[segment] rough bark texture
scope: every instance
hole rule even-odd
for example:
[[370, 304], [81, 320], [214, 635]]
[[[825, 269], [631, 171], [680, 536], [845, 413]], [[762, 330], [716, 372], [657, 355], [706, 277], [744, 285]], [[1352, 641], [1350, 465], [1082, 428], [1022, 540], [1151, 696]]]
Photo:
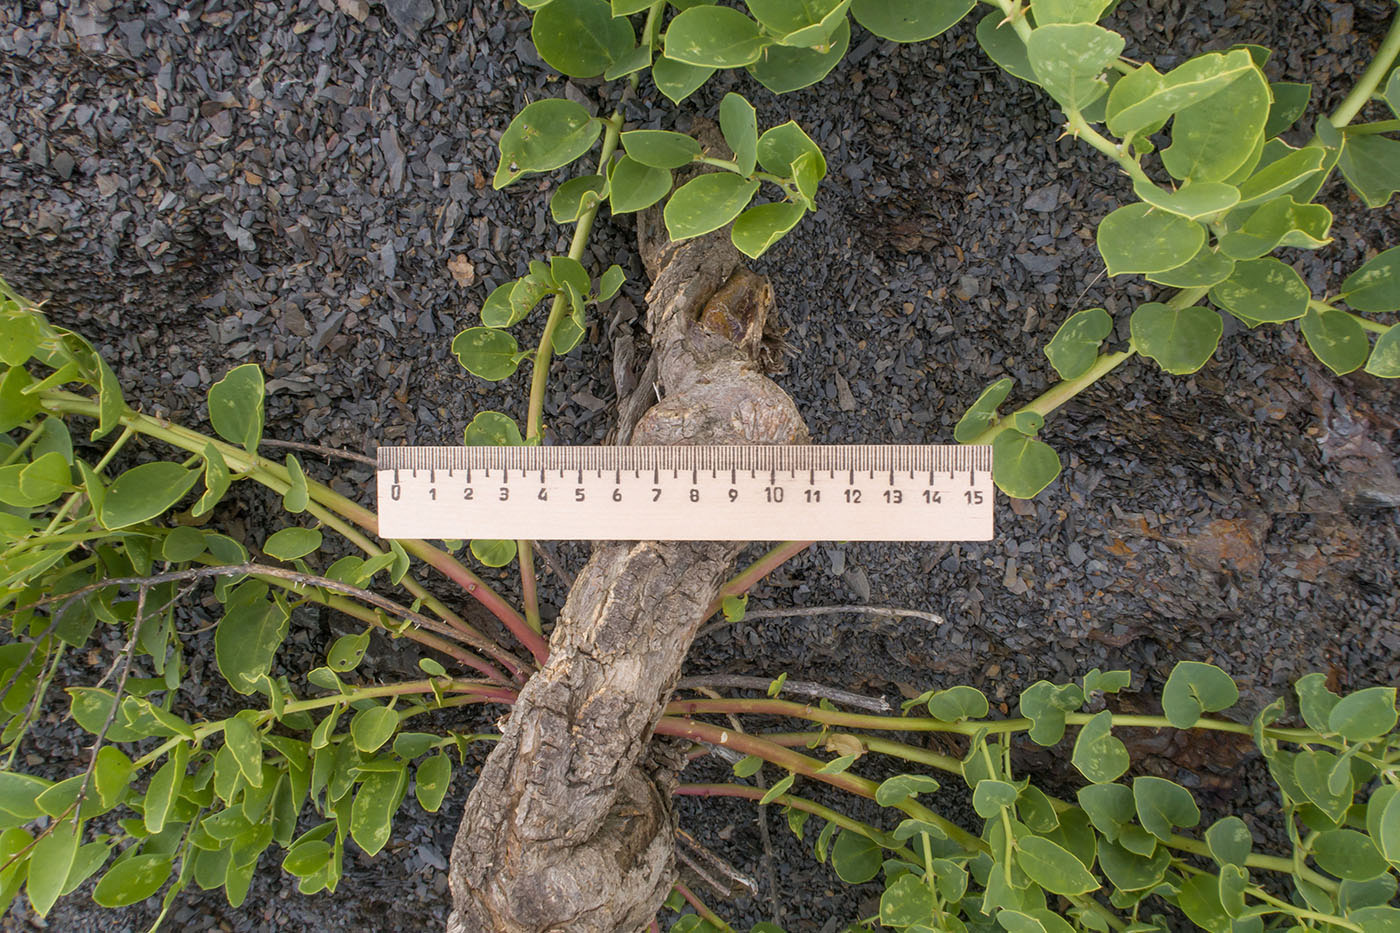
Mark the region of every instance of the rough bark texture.
[[[651, 729], [663, 710], [703, 614], [729, 573], [741, 544], [636, 542], [601, 545], [577, 578], [551, 639], [549, 660], [524, 689], [468, 800], [452, 855], [449, 933], [638, 932], [654, 917], [674, 878], [671, 791], [678, 767], [649, 748]], [[657, 381], [665, 397], [637, 419], [621, 404], [620, 438], [639, 444], [806, 444], [807, 430], [790, 398], [762, 372], [758, 353], [771, 292], [766, 281], [743, 270], [725, 233], [679, 244], [668, 243], [655, 212], [638, 222], [643, 257], [654, 284], [647, 297]], [[644, 379], [638, 392], [654, 399], [658, 390]]]

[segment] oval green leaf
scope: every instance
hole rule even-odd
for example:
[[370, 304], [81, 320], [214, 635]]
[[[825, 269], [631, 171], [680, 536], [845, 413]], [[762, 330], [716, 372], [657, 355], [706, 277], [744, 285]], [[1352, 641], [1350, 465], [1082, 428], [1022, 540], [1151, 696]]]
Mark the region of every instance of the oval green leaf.
[[732, 225], [731, 238], [735, 247], [751, 258], [758, 258], [795, 226], [806, 212], [806, 206], [787, 202], [778, 202], [754, 206], [742, 212]]
[[1214, 354], [1223, 331], [1223, 321], [1218, 313], [1208, 308], [1197, 306], [1176, 310], [1164, 304], [1152, 302], [1140, 306], [1131, 314], [1130, 325], [1133, 345], [1140, 353], [1151, 358], [1168, 373], [1182, 375], [1197, 372]]
[[499, 142], [500, 164], [493, 180], [493, 188], [503, 188], [527, 172], [547, 172], [567, 165], [589, 150], [601, 132], [601, 122], [592, 117], [581, 105], [567, 99], [546, 99], [529, 104], [512, 120]]
[[1354, 310], [1372, 313], [1400, 310], [1400, 245], [1386, 250], [1369, 260], [1343, 281], [1341, 298]]
[[764, 45], [758, 24], [737, 10], [715, 6], [695, 6], [680, 13], [672, 21], [665, 35], [664, 53], [666, 58], [686, 64], [710, 68], [731, 68], [744, 66], [758, 60]]
[[249, 453], [255, 453], [261, 438], [263, 428], [265, 388], [263, 375], [257, 364], [244, 364], [231, 370], [211, 388], [208, 394], [209, 421], [217, 433], [228, 442], [240, 445]]
[[1358, 321], [1345, 312], [1328, 308], [1321, 311], [1309, 307], [1300, 322], [1300, 328], [1307, 344], [1317, 358], [1335, 373], [1341, 375], [1355, 371], [1366, 363], [1371, 348], [1364, 329]]
[[1058, 475], [1061, 469], [1061, 461], [1055, 450], [1044, 442], [1014, 430], [1005, 430], [998, 434], [992, 442], [994, 459], [993, 464], [993, 479], [998, 488], [1012, 498], [1031, 499], [1046, 488]]
[[135, 855], [116, 863], [98, 883], [92, 895], [95, 902], [104, 907], [122, 907], [137, 903], [157, 893], [171, 875], [173, 860], [172, 856], [154, 853]]
[[652, 167], [638, 162], [628, 155], [624, 155], [613, 165], [609, 184], [610, 209], [614, 215], [642, 210], [658, 202], [672, 189], [672, 175], [668, 169]]
[[653, 168], [674, 169], [687, 165], [702, 154], [701, 146], [694, 138], [682, 133], [658, 130], [636, 130], [622, 133], [620, 139], [626, 154], [636, 162]]
[[1112, 331], [1112, 319], [1103, 308], [1091, 308], [1073, 314], [1062, 324], [1044, 350], [1046, 357], [1062, 379], [1074, 379], [1088, 371], [1097, 358], [1100, 344]]
[[1132, 273], [1158, 273], [1184, 265], [1193, 258], [1205, 243], [1206, 231], [1201, 224], [1181, 216], [1157, 209], [1146, 203], [1134, 203], [1115, 210], [1100, 223], [1096, 237], [1097, 244], [1110, 276]]
[[452, 349], [462, 366], [475, 375], [489, 381], [499, 381], [512, 375], [518, 366], [520, 356], [518, 344], [513, 336], [502, 330], [486, 327], [474, 327], [461, 332], [453, 340]]
[[158, 461], [137, 466], [125, 472], [107, 489], [99, 517], [104, 527], [114, 529], [152, 520], [173, 506], [191, 489], [202, 474], [201, 470], [189, 470], [177, 463]]
[[976, 4], [976, 0], [853, 0], [850, 10], [852, 15], [860, 25], [881, 38], [903, 43], [924, 41], [942, 33], [960, 21]]
[[323, 541], [320, 530], [296, 527], [290, 527], [279, 530], [268, 537], [263, 545], [263, 551], [270, 556], [283, 561], [290, 561], [307, 555], [318, 549]]
[[703, 174], [685, 184], [672, 195], [664, 210], [664, 221], [673, 241], [699, 236], [722, 227], [734, 219], [750, 201], [759, 186], [759, 182], [726, 172]]
[[542, 59], [557, 70], [572, 77], [596, 77], [632, 52], [637, 40], [629, 21], [624, 17], [614, 18], [609, 0], [553, 0], [549, 4], [535, 13], [531, 29], [531, 38]]
[[1212, 301], [1251, 326], [1260, 323], [1279, 323], [1301, 318], [1307, 309], [1310, 292], [1300, 275], [1291, 267], [1276, 259], [1270, 257], [1237, 263], [1230, 278], [1212, 288], [1209, 293]]

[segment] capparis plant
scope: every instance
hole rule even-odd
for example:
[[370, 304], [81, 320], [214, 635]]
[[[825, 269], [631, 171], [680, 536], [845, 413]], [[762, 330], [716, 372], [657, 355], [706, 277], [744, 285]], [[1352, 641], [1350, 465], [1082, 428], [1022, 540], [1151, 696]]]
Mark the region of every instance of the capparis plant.
[[[1240, 696], [1233, 680], [1216, 665], [1182, 661], [1171, 673], [1160, 696], [1162, 715], [1122, 714], [1106, 708], [1106, 697], [1130, 687], [1130, 672], [1093, 670], [1073, 683], [1036, 682], [1020, 694], [1018, 718], [987, 718], [989, 703], [981, 692], [965, 685], [930, 691], [904, 704], [904, 718], [843, 712], [830, 705], [817, 712], [782, 700], [673, 702], [676, 713], [794, 716], [821, 724], [815, 731], [743, 733], [689, 720], [687, 735], [745, 754], [734, 765], [734, 783], [682, 785], [681, 795], [740, 797], [783, 808], [789, 827], [848, 883], [883, 882], [877, 912], [845, 928], [848, 933], [870, 930], [925, 931], [1003, 930], [1012, 933], [1178, 930], [1183, 920], [1212, 933], [1272, 930], [1390, 931], [1400, 924], [1396, 874], [1400, 869], [1400, 752], [1395, 687], [1369, 687], [1341, 697], [1328, 688], [1324, 674], [1309, 674], [1295, 683], [1296, 698], [1277, 698], [1245, 723], [1210, 715], [1234, 708]], [[1197, 743], [1228, 737], [1253, 743], [1275, 787], [1278, 811], [1207, 820], [1190, 790], [1161, 773], [1130, 773], [1133, 735], [1148, 730], [1197, 731]], [[795, 792], [818, 781], [872, 800], [885, 810], [881, 824], [866, 823]], [[965, 787], [978, 826], [967, 830], [932, 809], [946, 781]], [[1058, 748], [1069, 773], [1053, 781], [1031, 779], [1016, 759], [1037, 746]], [[670, 929], [694, 933], [729, 929], [717, 917], [687, 912]], [[878, 781], [859, 776], [870, 759], [892, 760], [902, 772]], [[935, 752], [911, 740], [932, 733], [957, 740], [961, 754]], [[748, 780], [774, 765], [785, 775], [768, 785]]]
[[[166, 910], [189, 885], [224, 890], [233, 905], [244, 899], [259, 865], [280, 863], [305, 893], [336, 889], [348, 841], [372, 855], [385, 847], [394, 812], [410, 792], [430, 812], [471, 746], [492, 735], [453, 731], [434, 712], [463, 705], [505, 705], [547, 656], [529, 542], [471, 541], [479, 562], [519, 562], [523, 605], [516, 608], [453, 554], [463, 543], [377, 542], [374, 513], [310, 477], [295, 452], [273, 457], [263, 435], [264, 378], [255, 365], [230, 370], [209, 392], [210, 434], [141, 413], [127, 403], [111, 369], [81, 336], [50, 324], [40, 309], [0, 287], [0, 610], [7, 614], [0, 648], [0, 901], [22, 892], [42, 915], [57, 899], [96, 878], [93, 897], [107, 907], [160, 895]], [[1194, 716], [1233, 704], [1228, 678], [1205, 665], [1179, 667], [1162, 698], [1166, 717], [1122, 716], [1097, 709], [1098, 696], [1123, 686], [1123, 675], [1096, 674], [1075, 685], [1037, 685], [1021, 699], [1025, 721], [983, 719], [989, 710], [972, 688], [943, 689], [924, 700], [930, 715], [856, 716], [779, 699], [676, 700], [655, 730], [750, 756], [738, 770], [752, 777], [764, 761], [787, 774], [772, 785], [681, 792], [734, 793], [827, 821], [818, 841], [844, 877], [888, 883], [877, 921], [893, 928], [1148, 929], [1167, 910], [1210, 929], [1295, 922], [1316, 929], [1390, 929], [1394, 695], [1387, 687], [1332, 701], [1314, 677], [1299, 684], [1305, 728], [1256, 719], [1255, 739], [1280, 787], [1290, 855], [1249, 854], [1232, 822], [1212, 841], [1175, 832], [1192, 828], [1182, 794], [1150, 774], [1118, 782], [1115, 728], [1189, 728], [1236, 732], [1248, 727]], [[958, 438], [998, 445], [998, 483], [1012, 495], [1034, 495], [1058, 472], [1058, 457], [1036, 437], [1045, 415], [1137, 352], [1189, 373], [1209, 359], [1221, 331], [1203, 297], [1248, 325], [1298, 320], [1308, 343], [1336, 371], [1396, 375], [1394, 329], [1365, 315], [1396, 309], [1396, 250], [1381, 253], [1342, 283], [1340, 292], [1302, 297], [1273, 248], [1324, 245], [1330, 215], [1311, 201], [1335, 167], [1368, 201], [1384, 205], [1393, 189], [1393, 121], [1349, 126], [1367, 101], [1381, 95], [1394, 110], [1395, 27], [1342, 106], [1296, 149], [1278, 138], [1300, 116], [1306, 92], [1261, 78], [1265, 52], [1248, 48], [1201, 56], [1164, 74], [1122, 57], [1123, 38], [1096, 24], [1107, 5], [1076, 0], [999, 1], [978, 28], [979, 41], [1012, 74], [1043, 86], [1066, 115], [1068, 127], [1132, 177], [1136, 203], [1105, 219], [1100, 233], [1109, 274], [1139, 274], [1181, 289], [1171, 298], [1135, 310], [1128, 350], [1100, 353], [1113, 327], [1107, 312], [1076, 313], [1046, 352], [1065, 381], [1006, 417], [995, 410], [1010, 395], [994, 385], [959, 427]], [[553, 218], [575, 228], [567, 255], [542, 257], [483, 304], [481, 325], [457, 335], [452, 348], [469, 371], [491, 380], [533, 366], [524, 429], [497, 412], [478, 413], [463, 443], [539, 443], [552, 354], [573, 350], [590, 313], [624, 283], [618, 268], [583, 266], [586, 243], [600, 207], [622, 215], [667, 200], [662, 217], [676, 239], [729, 227], [743, 252], [758, 257], [814, 208], [827, 165], [817, 145], [795, 123], [765, 123], [742, 95], [728, 94], [716, 114], [728, 152], [709, 151], [697, 138], [629, 127], [566, 99], [533, 102], [505, 128], [497, 188], [530, 173], [554, 172], [589, 154], [601, 142], [593, 172], [561, 181], [549, 201]], [[777, 94], [816, 83], [841, 60], [851, 21], [895, 41], [926, 41], [963, 19], [971, 0], [749, 0], [747, 11], [697, 1], [555, 0], [528, 4], [540, 57], [566, 75], [604, 79], [600, 93], [618, 99], [644, 79], [679, 106], [718, 69], [740, 67]], [[980, 835], [928, 809], [937, 780], [921, 772], [874, 784], [856, 774], [862, 754], [889, 754], [963, 777], [971, 786]], [[58, 780], [24, 773], [20, 753], [38, 716], [62, 709], [91, 738], [80, 765]], [[1013, 737], [1053, 744], [1075, 727], [1073, 765], [1091, 783], [1067, 800], [1036, 789], [1013, 769]], [[282, 500], [283, 524], [254, 547], [205, 526], [235, 483], [256, 484]], [[305, 606], [339, 611], [360, 628], [327, 646], [324, 666], [284, 672], [277, 655]], [[883, 831], [790, 793], [801, 775], [900, 809], [909, 821]], [[375, 638], [413, 639], [426, 654], [421, 678], [372, 681], [358, 671]], [[212, 665], [227, 696], [218, 706], [191, 704], [192, 653], [204, 646], [191, 603], [207, 587], [213, 619]], [[874, 737], [863, 731], [948, 731], [969, 738], [963, 762]], [[497, 639], [470, 624], [423, 582], [425, 568], [489, 611], [509, 636]], [[774, 713], [805, 721], [808, 731], [756, 736], [711, 725], [708, 714]], [[726, 616], [742, 616], [741, 594], [807, 543], [776, 546], [726, 586]], [[507, 329], [550, 299], [540, 343], [524, 352]], [[697, 912], [678, 922], [723, 925], [691, 889], [676, 890]], [[675, 172], [697, 164], [713, 169], [674, 188]], [[827, 762], [794, 750], [813, 742], [837, 756]]]

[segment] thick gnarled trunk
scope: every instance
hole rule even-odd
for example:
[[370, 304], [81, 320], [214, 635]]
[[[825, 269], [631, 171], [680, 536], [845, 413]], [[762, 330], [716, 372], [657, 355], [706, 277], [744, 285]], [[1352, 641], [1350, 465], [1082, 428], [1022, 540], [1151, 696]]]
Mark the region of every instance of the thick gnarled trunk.
[[[649, 751], [651, 731], [667, 702], [691, 642], [740, 549], [740, 544], [635, 542], [601, 545], [577, 578], [551, 639], [549, 660], [524, 689], [467, 802], [452, 856], [450, 933], [541, 933], [547, 931], [634, 933], [651, 921], [674, 880], [672, 791], [678, 766]], [[680, 244], [667, 243], [655, 212], [642, 219], [639, 240], [654, 284], [647, 297], [657, 380], [666, 395], [632, 424], [624, 404], [621, 437], [638, 444], [776, 444], [808, 442], [806, 428], [790, 398], [760, 370], [756, 353], [769, 298], [767, 283], [738, 268], [738, 256], [723, 233]], [[654, 396], [649, 380], [640, 389]]]

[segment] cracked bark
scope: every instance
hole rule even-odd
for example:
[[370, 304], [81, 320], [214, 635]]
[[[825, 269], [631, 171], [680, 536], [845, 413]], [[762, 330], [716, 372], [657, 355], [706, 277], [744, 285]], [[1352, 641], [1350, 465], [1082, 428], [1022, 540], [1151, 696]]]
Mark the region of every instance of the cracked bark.
[[[600, 545], [578, 576], [551, 638], [549, 660], [525, 686], [469, 797], [452, 853], [450, 933], [634, 932], [646, 928], [674, 880], [672, 789], [682, 762], [650, 744], [651, 731], [669, 698], [695, 633], [743, 545], [739, 543], [633, 542]], [[620, 406], [619, 437], [637, 444], [806, 444], [808, 432], [792, 400], [763, 373], [758, 351], [770, 294], [767, 283], [743, 269], [725, 232], [678, 244], [667, 242], [658, 211], [639, 217], [639, 242], [653, 285], [647, 297], [656, 375], [665, 397], [639, 417]], [[656, 398], [650, 381], [643, 381], [638, 394]]]

